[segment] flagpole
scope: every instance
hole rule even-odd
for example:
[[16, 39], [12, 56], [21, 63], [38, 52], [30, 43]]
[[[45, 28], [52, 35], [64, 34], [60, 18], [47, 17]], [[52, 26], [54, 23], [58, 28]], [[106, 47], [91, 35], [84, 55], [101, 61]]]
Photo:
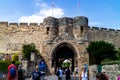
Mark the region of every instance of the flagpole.
[[52, 2], [52, 16], [53, 18], [54, 6], [54, 0]]
[[79, 11], [80, 5], [79, 1], [78, 4], [78, 17], [80, 14], [80, 9]]

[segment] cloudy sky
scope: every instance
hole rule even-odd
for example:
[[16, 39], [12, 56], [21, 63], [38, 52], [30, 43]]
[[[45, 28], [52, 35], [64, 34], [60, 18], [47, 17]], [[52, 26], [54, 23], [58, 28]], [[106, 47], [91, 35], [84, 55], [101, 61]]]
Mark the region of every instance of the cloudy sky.
[[[84, 16], [88, 17], [89, 21], [89, 26], [93, 26], [100, 27], [116, 29], [120, 29], [120, 7], [119, 9], [120, 0], [0, 0], [0, 21], [17, 22], [29, 22], [27, 23], [34, 22], [41, 23], [45, 17], [52, 16], [57, 18], [64, 17], [69, 17], [74, 18], [76, 16]], [[54, 3], [54, 7], [53, 5]]]

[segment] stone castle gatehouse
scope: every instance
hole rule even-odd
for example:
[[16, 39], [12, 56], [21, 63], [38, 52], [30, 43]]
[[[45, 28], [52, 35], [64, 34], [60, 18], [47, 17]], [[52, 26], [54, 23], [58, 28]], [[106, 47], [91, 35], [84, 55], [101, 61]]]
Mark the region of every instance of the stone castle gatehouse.
[[69, 59], [71, 62], [72, 66], [71, 68], [73, 72], [74, 70], [74, 68], [77, 67], [81, 69], [81, 66], [84, 64], [88, 64], [89, 66], [89, 56], [86, 50], [86, 48], [90, 42], [98, 40], [103, 40], [114, 44], [117, 48], [120, 47], [119, 40], [120, 42], [120, 31], [118, 30], [104, 28], [94, 27], [90, 27], [88, 24], [88, 18], [83, 16], [77, 16], [79, 17], [72, 18], [66, 17], [60, 18], [48, 17], [43, 20], [43, 23], [40, 23], [39, 25], [36, 23], [29, 23], [31, 24], [23, 23], [16, 23], [0, 22], [0, 51], [3, 52], [12, 53], [18, 51], [18, 52], [21, 51], [23, 44], [27, 44], [34, 43], [37, 49], [39, 50], [40, 54], [45, 60], [49, 69], [50, 73], [52, 73], [52, 69], [60, 66], [65, 59]]

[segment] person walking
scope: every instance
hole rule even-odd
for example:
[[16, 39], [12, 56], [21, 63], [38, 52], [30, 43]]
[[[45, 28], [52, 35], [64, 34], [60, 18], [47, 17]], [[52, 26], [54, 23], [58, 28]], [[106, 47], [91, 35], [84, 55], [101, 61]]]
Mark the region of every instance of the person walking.
[[97, 73], [96, 78], [96, 80], [107, 80], [105, 75], [102, 73]]
[[17, 68], [15, 64], [15, 61], [11, 61], [13, 62], [8, 66], [8, 75], [7, 73], [8, 80], [15, 80], [16, 78], [17, 70], [16, 72]]
[[71, 80], [71, 72], [69, 68], [68, 67], [65, 71], [66, 76], [66, 80]]
[[58, 72], [59, 70], [58, 80], [62, 80], [62, 78], [63, 72], [61, 68], [59, 68]]
[[108, 77], [105, 70], [102, 70], [102, 74], [104, 74], [106, 78], [106, 80], [108, 80]]
[[117, 80], [120, 80], [120, 73], [117, 77]]
[[37, 65], [35, 71], [32, 72], [31, 80], [40, 80], [41, 74], [38, 69], [38, 67]]
[[89, 80], [89, 76], [88, 71], [87, 71], [85, 66], [82, 67], [82, 72], [80, 74], [80, 80]]
[[19, 65], [18, 68], [18, 80], [26, 80], [23, 78], [25, 78], [24, 74], [24, 70], [22, 69], [22, 65]]
[[46, 74], [47, 68], [47, 66], [44, 60], [41, 60], [39, 64], [38, 63], [39, 70], [41, 74], [41, 80], [43, 80]]

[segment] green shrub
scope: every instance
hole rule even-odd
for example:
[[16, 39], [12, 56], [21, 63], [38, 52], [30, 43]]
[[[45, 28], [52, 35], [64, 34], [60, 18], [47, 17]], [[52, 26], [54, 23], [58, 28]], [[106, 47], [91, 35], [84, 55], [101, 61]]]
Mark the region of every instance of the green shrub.
[[22, 48], [22, 52], [23, 58], [28, 58], [26, 59], [30, 60], [31, 51], [32, 52], [38, 53], [39, 52], [36, 48], [35, 44], [33, 43], [29, 44], [24, 44]]
[[65, 68], [69, 68], [71, 66], [70, 62], [64, 62], [66, 63], [62, 63], [62, 67]]
[[[10, 65], [12, 61], [2, 60], [0, 60], [0, 71], [5, 72], [7, 72], [7, 69], [9, 65]], [[20, 61], [16, 61], [15, 64], [17, 67], [20, 63]]]
[[20, 61], [16, 61], [15, 64], [17, 66], [17, 68], [20, 63]]
[[120, 64], [120, 60], [113, 60], [115, 61], [111, 60], [107, 61], [109, 60], [105, 61], [102, 61], [101, 64], [104, 65], [116, 64]]
[[7, 68], [11, 63], [11, 61], [1, 60], [0, 61], [0, 70], [3, 72], [7, 72]]
[[12, 56], [12, 61], [18, 61], [19, 59], [18, 53], [14, 53], [13, 58]]

